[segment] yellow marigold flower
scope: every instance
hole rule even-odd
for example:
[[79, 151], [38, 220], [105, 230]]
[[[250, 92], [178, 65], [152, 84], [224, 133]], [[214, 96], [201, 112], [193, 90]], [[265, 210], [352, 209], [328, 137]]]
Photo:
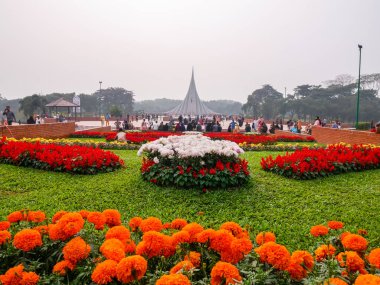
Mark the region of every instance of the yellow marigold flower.
[[92, 281], [97, 284], [101, 285], [111, 283], [116, 276], [116, 274], [117, 262], [113, 260], [105, 260], [97, 265], [93, 272], [91, 276]]
[[80, 237], [76, 237], [71, 240], [64, 246], [63, 251], [64, 259], [69, 261], [74, 264], [75, 264], [80, 261], [87, 258], [91, 250], [91, 247]]
[[116, 273], [117, 279], [121, 282], [125, 283], [129, 283], [135, 280], [139, 280], [142, 279], [146, 272], [147, 268], [147, 262], [142, 256], [138, 255], [133, 255], [135, 256], [130, 256], [122, 259], [117, 266]]
[[42, 245], [42, 240], [41, 235], [38, 231], [30, 229], [24, 229], [17, 233], [14, 237], [13, 243], [14, 247], [21, 250], [25, 252], [32, 250], [37, 247]]

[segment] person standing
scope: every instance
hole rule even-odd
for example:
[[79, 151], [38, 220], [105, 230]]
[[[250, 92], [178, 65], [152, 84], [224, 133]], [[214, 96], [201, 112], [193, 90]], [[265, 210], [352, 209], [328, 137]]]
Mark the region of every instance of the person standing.
[[3, 115], [6, 115], [6, 117], [8, 125], [12, 125], [13, 122], [17, 120], [16, 119], [14, 113], [11, 111], [10, 106], [7, 106], [5, 110], [4, 111]]
[[101, 126], [102, 127], [104, 127], [105, 120], [105, 116], [103, 114], [100, 116]]
[[107, 127], [108, 126], [110, 125], [110, 120], [111, 116], [108, 112], [105, 117], [105, 121]]

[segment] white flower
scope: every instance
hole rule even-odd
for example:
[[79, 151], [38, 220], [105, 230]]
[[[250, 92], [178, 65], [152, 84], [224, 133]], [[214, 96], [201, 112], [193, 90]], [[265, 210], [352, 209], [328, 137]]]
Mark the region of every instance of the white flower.
[[155, 156], [153, 160], [155, 164], [158, 164], [159, 163], [159, 159], [156, 157]]

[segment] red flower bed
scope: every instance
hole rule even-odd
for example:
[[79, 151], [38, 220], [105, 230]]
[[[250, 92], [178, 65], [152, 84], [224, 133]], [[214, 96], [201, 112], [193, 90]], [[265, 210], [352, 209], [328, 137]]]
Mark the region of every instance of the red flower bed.
[[98, 148], [94, 148], [79, 146], [62, 146], [54, 144], [46, 144], [23, 142], [8, 141], [4, 137], [0, 142], [0, 163], [5, 163], [48, 170], [86, 174], [94, 174], [100, 172], [109, 172], [121, 167], [124, 163], [118, 156], [111, 152], [102, 150]]
[[355, 145], [351, 147], [347, 147], [342, 145], [332, 145], [325, 149], [311, 149], [305, 148], [301, 150], [297, 150], [293, 153], [284, 155], [278, 155], [274, 160], [271, 155], [261, 160], [261, 165], [264, 170], [269, 171], [288, 177], [298, 179], [311, 179], [319, 177], [323, 177], [332, 174], [336, 174], [353, 171], [358, 171], [368, 169], [380, 168], [380, 148], [372, 148], [359, 145]]
[[[236, 143], [259, 144], [273, 144], [277, 142], [312, 142], [316, 140], [312, 137], [308, 136], [307, 137], [301, 136], [286, 136], [258, 135], [254, 135], [236, 134], [230, 133], [219, 132], [215, 133], [204, 133], [204, 136], [210, 137], [211, 139], [226, 140], [232, 141]], [[133, 143], [138, 144], [144, 143], [156, 140], [162, 137], [167, 137], [173, 135], [182, 135], [182, 133], [165, 132], [155, 131], [150, 131], [146, 132], [126, 132], [126, 138], [129, 142]], [[109, 132], [105, 133], [95, 132], [88, 132], [84, 131], [82, 132], [77, 132], [71, 135], [71, 137], [105, 137], [107, 141], [115, 140], [116, 136], [116, 132]]]

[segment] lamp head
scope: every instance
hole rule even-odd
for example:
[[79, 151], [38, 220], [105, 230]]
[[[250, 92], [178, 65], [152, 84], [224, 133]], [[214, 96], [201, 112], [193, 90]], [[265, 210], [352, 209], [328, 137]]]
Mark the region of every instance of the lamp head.
[[359, 44], [358, 43], [358, 47], [360, 50], [363, 46]]

